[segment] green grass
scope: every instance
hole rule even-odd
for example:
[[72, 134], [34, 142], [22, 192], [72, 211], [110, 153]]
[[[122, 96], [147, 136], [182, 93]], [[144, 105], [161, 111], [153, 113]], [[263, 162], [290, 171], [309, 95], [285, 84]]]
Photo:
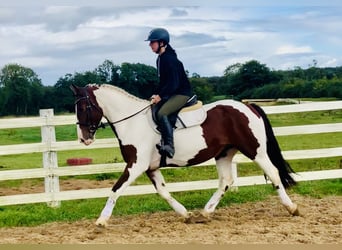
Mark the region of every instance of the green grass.
[[[35, 127], [31, 128], [7, 129], [0, 129], [0, 145], [24, 144], [27, 143], [36, 143], [41, 142], [41, 132], [40, 127]], [[56, 141], [68, 141], [77, 140], [76, 125], [65, 125], [63, 126], [58, 126], [55, 128], [56, 136]], [[114, 134], [110, 128], [104, 129], [99, 129], [96, 134], [96, 138], [100, 139], [103, 138], [113, 138]]]
[[40, 142], [41, 140], [40, 128], [23, 128], [21, 129], [4, 129], [0, 130], [0, 136], [1, 140], [0, 141], [0, 145], [4, 145], [21, 144], [31, 143]]
[[337, 123], [342, 123], [342, 110], [331, 110], [329, 111], [322, 111], [304, 112], [292, 113], [272, 114], [268, 115], [268, 117], [273, 127], [284, 126], [306, 125], [313, 124]]
[[315, 198], [321, 198], [325, 196], [330, 196], [332, 195], [337, 196], [341, 196], [342, 194], [342, 179], [333, 179], [333, 180], [311, 181], [304, 182], [300, 182], [298, 185], [293, 188], [293, 192], [298, 194]]
[[[93, 159], [93, 164], [107, 163], [122, 162], [122, 157], [119, 148], [108, 148], [104, 149], [87, 149], [83, 150], [63, 151], [57, 152], [58, 160], [58, 166], [62, 167], [67, 165], [67, 159], [77, 157], [89, 157]], [[0, 170], [7, 170], [22, 169], [37, 168], [42, 167], [42, 153], [29, 153], [31, 154], [26, 154], [10, 155], [0, 156]]]

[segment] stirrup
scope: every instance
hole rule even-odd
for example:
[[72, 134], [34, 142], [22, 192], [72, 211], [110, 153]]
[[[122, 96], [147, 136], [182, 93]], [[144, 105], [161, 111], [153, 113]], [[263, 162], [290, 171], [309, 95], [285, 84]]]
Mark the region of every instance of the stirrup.
[[169, 158], [173, 158], [175, 151], [173, 147], [169, 145], [161, 144], [163, 143], [159, 143], [155, 145], [158, 150], [160, 155], [165, 155]]

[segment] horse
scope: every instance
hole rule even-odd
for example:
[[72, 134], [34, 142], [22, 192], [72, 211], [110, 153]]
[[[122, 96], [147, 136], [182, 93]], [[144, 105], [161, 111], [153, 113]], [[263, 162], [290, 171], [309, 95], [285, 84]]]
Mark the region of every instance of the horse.
[[[210, 218], [223, 196], [233, 184], [232, 169], [232, 160], [235, 154], [239, 151], [257, 164], [271, 181], [277, 192], [281, 202], [285, 207], [290, 215], [299, 215], [297, 204], [293, 203], [285, 189], [297, 184], [291, 175], [295, 172], [283, 157], [269, 120], [262, 108], [255, 104], [246, 104], [238, 101], [227, 99], [203, 105], [207, 116], [202, 124], [175, 130], [174, 135], [175, 154], [172, 159], [166, 158], [166, 164], [171, 167], [196, 165], [214, 158], [218, 174], [218, 188], [206, 204], [200, 213], [206, 218]], [[166, 200], [176, 213], [183, 217], [185, 221], [191, 218], [191, 213], [169, 193], [165, 185], [165, 181], [160, 169], [161, 156], [156, 148], [161, 136], [153, 127], [151, 103], [147, 100], [139, 98], [118, 87], [107, 84], [89, 84], [84, 87], [72, 85], [70, 87], [75, 97], [75, 112], [77, 119], [77, 132], [80, 142], [89, 146], [95, 139], [95, 135], [103, 117], [107, 120], [118, 140], [121, 152], [126, 165], [123, 172], [112, 188], [105, 205], [99, 217], [96, 221], [96, 225], [106, 227], [111, 216], [117, 200], [128, 186], [144, 173], [146, 173], [160, 196]]]

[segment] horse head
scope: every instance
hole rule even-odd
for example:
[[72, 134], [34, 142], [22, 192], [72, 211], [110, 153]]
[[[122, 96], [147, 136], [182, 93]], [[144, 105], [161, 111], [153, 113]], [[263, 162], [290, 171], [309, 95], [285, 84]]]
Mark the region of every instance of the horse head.
[[97, 101], [95, 96], [93, 92], [98, 89], [98, 85], [88, 85], [84, 87], [79, 87], [73, 84], [70, 87], [74, 94], [75, 98], [75, 110], [77, 118], [77, 132], [79, 140], [86, 145], [90, 144], [94, 141], [96, 132], [103, 116], [103, 112]]

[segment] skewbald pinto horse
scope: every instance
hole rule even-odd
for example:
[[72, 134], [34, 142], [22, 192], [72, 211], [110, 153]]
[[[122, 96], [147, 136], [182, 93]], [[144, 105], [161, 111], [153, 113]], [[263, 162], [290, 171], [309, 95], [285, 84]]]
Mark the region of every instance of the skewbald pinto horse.
[[[259, 106], [246, 104], [232, 100], [224, 100], [211, 103], [203, 106], [208, 116], [202, 124], [182, 129], [177, 129], [174, 134], [175, 155], [172, 159], [166, 158], [167, 166], [187, 166], [196, 165], [213, 158], [215, 158], [219, 181], [218, 189], [209, 200], [201, 213], [208, 218], [214, 211], [224, 194], [233, 183], [232, 170], [232, 158], [239, 151], [260, 166], [263, 171], [270, 179], [277, 191], [281, 202], [291, 215], [299, 215], [297, 205], [291, 201], [285, 189], [296, 184], [290, 173], [294, 172], [283, 157], [269, 121], [265, 113]], [[159, 167], [161, 157], [155, 145], [160, 141], [160, 135], [153, 127], [151, 106], [148, 100], [138, 98], [117, 87], [105, 84], [101, 85], [91, 84], [84, 87], [70, 86], [76, 98], [75, 105], [77, 120], [77, 128], [79, 140], [87, 146], [94, 141], [96, 131], [100, 124], [102, 117], [106, 118], [118, 140], [123, 158], [127, 164], [121, 176], [113, 186], [105, 206], [96, 222], [100, 226], [106, 226], [111, 216], [117, 200], [129, 185], [145, 172], [150, 179], [159, 195], [164, 198], [175, 211], [187, 220], [192, 216], [183, 205], [173, 198], [165, 186], [165, 182]]]

